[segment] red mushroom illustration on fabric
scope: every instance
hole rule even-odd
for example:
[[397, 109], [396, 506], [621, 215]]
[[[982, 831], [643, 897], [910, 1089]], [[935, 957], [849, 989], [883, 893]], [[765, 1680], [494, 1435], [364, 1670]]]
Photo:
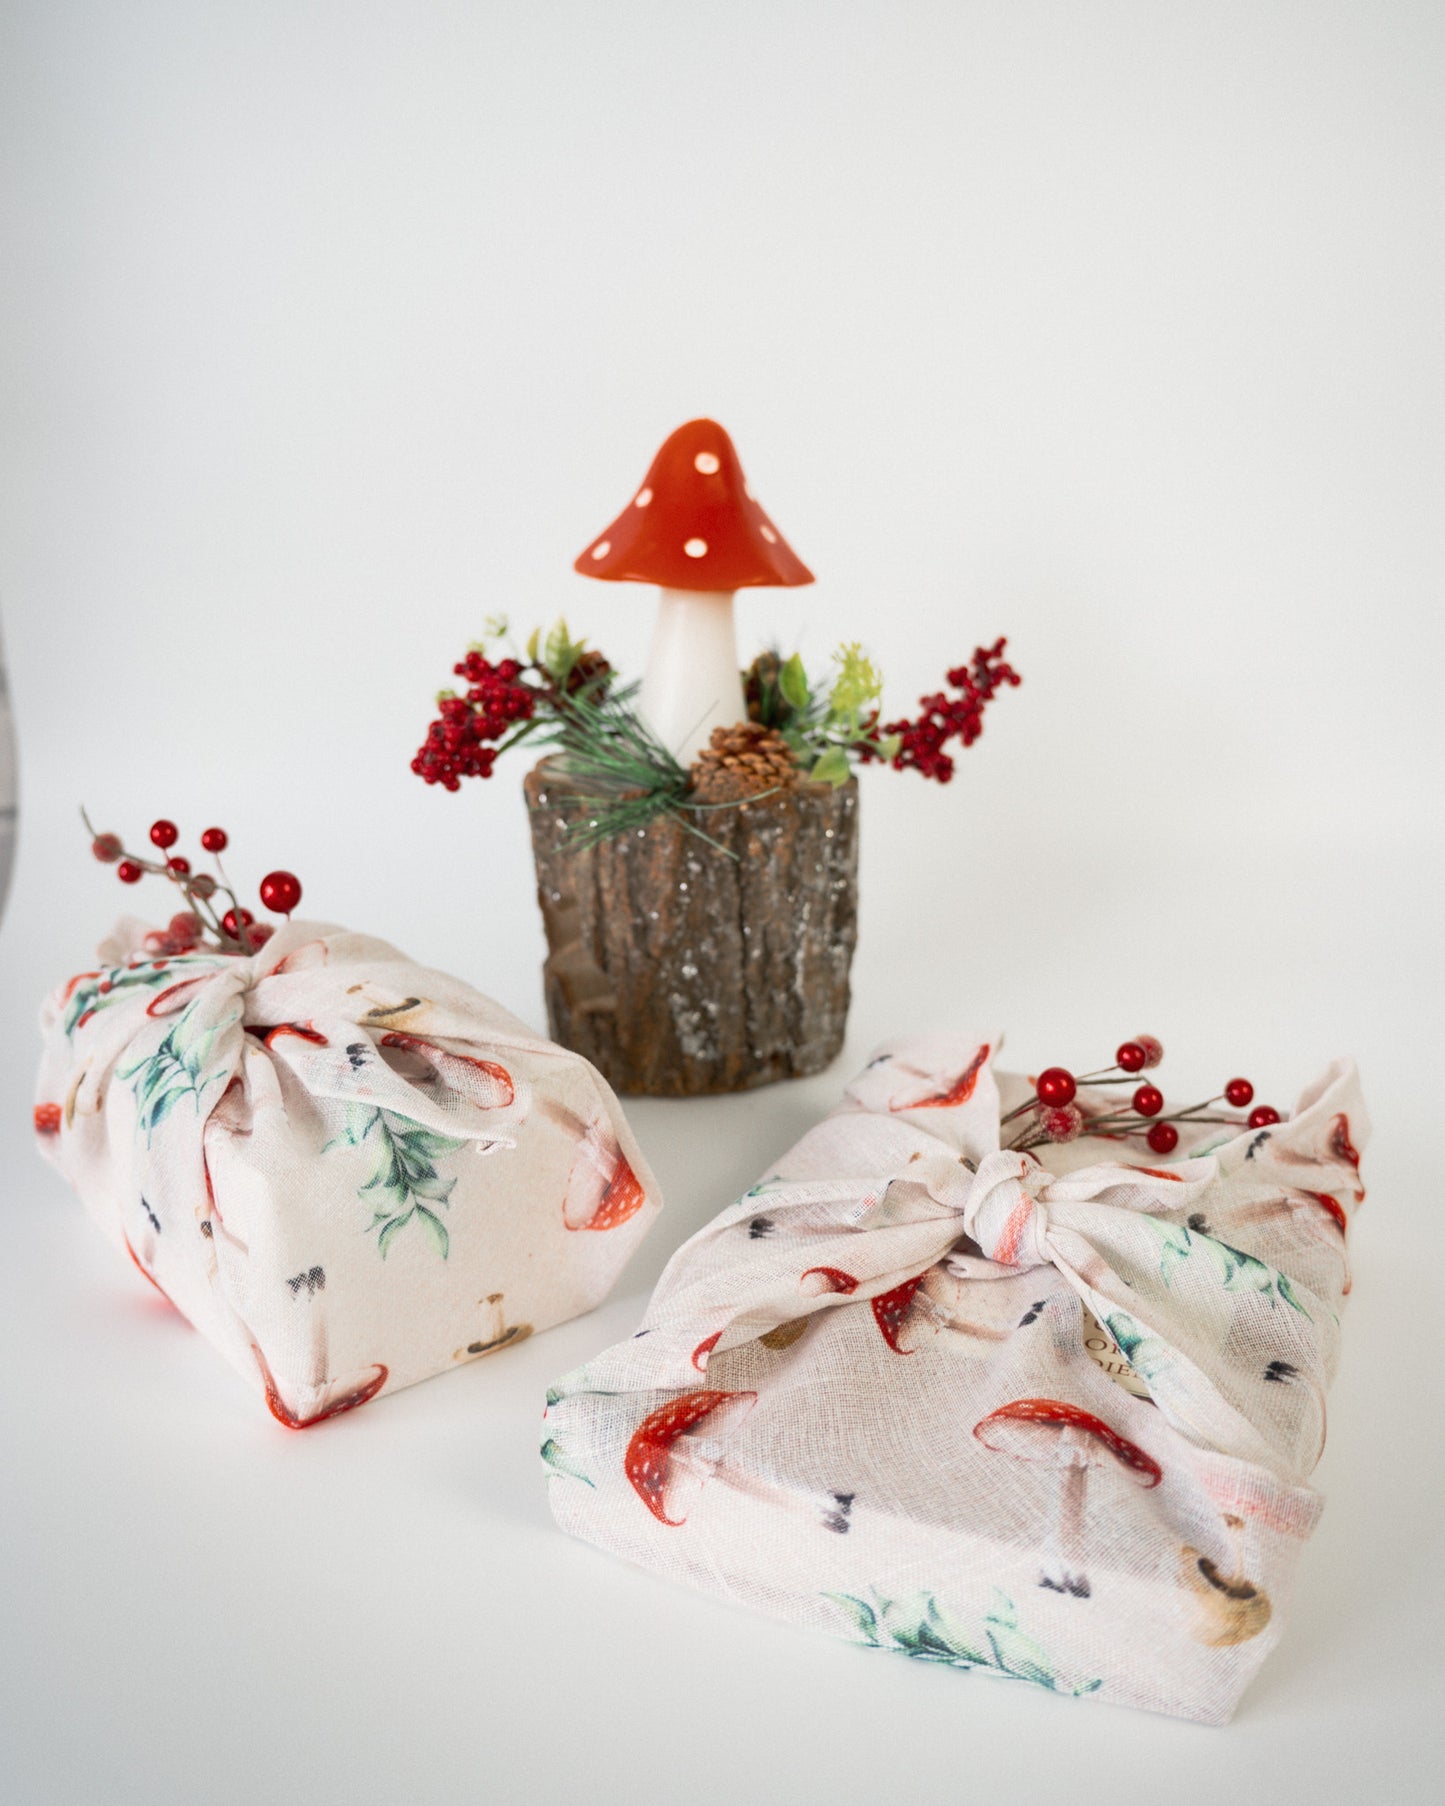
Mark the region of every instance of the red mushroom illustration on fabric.
[[524, 1340], [533, 1333], [532, 1326], [526, 1323], [507, 1325], [503, 1308], [504, 1294], [496, 1292], [487, 1295], [481, 1302], [486, 1312], [486, 1323], [482, 1336], [454, 1352], [453, 1359], [457, 1361], [471, 1360]]
[[253, 1341], [252, 1350], [261, 1373], [267, 1404], [274, 1417], [289, 1429], [305, 1429], [370, 1401], [384, 1386], [389, 1376], [387, 1366], [377, 1362], [347, 1376], [330, 1375], [324, 1300], [325, 1276], [323, 1268], [313, 1267], [288, 1282], [296, 1308], [307, 1312], [305, 1336], [308, 1345], [310, 1378], [301, 1386], [295, 1405], [285, 1398], [261, 1347]]
[[832, 1293], [847, 1295], [857, 1291], [859, 1280], [845, 1271], [831, 1266], [821, 1266], [808, 1269], [800, 1277], [800, 1287], [806, 1293], [813, 1296], [820, 1296]]
[[1320, 1153], [1303, 1153], [1287, 1146], [1278, 1147], [1274, 1158], [1287, 1165], [1343, 1168], [1353, 1175], [1352, 1190], [1356, 1204], [1364, 1202], [1365, 1190], [1358, 1184], [1361, 1155], [1353, 1140], [1348, 1113], [1336, 1112], [1330, 1120]]
[[901, 1063], [895, 1069], [922, 1081], [927, 1088], [920, 1094], [916, 1084], [901, 1091], [888, 1104], [892, 1113], [915, 1110], [956, 1108], [972, 1100], [978, 1079], [991, 1051], [989, 1045], [982, 1045], [964, 1068], [952, 1079], [940, 1087], [936, 1075], [924, 1073]]
[[726, 1461], [722, 1446], [756, 1405], [758, 1393], [703, 1389], [682, 1394], [650, 1413], [633, 1433], [625, 1453], [624, 1470], [629, 1483], [654, 1517], [669, 1528], [681, 1528], [705, 1486], [713, 1480], [736, 1492], [839, 1535], [849, 1532], [856, 1494], [850, 1491], [817, 1492], [781, 1485], [740, 1464]]
[[873, 1298], [871, 1306], [876, 1323], [887, 1344], [896, 1353], [907, 1355], [913, 1351], [902, 1346], [900, 1338], [905, 1324], [920, 1288], [927, 1276], [924, 1272]]
[[631, 1436], [624, 1459], [626, 1478], [657, 1521], [672, 1528], [683, 1524], [694, 1500], [716, 1471], [721, 1459], [721, 1442], [748, 1414], [757, 1400], [757, 1393], [704, 1389], [683, 1394], [650, 1413]]
[[1225, 1513], [1223, 1523], [1230, 1540], [1232, 1572], [1225, 1574], [1214, 1560], [1188, 1545], [1181, 1550], [1181, 1581], [1192, 1602], [1193, 1635], [1209, 1647], [1232, 1647], [1252, 1639], [1266, 1629], [1273, 1611], [1266, 1592], [1245, 1574], [1243, 1551], [1244, 1519], [1235, 1513]]
[[380, 1037], [379, 1044], [387, 1064], [401, 1076], [439, 1084], [459, 1094], [481, 1109], [508, 1109], [516, 1100], [516, 1087], [510, 1072], [497, 1062], [452, 1052], [435, 1043], [401, 1031], [389, 1031]]
[[1092, 1588], [1082, 1565], [1081, 1550], [1089, 1469], [1112, 1463], [1140, 1487], [1158, 1486], [1164, 1474], [1155, 1460], [1097, 1416], [1074, 1405], [1050, 1398], [1023, 1398], [1004, 1405], [976, 1424], [973, 1434], [988, 1450], [1052, 1469], [1056, 1475], [1053, 1509], [1039, 1584], [1049, 1590], [1088, 1599]]
[[677, 428], [662, 445], [630, 503], [575, 561], [576, 571], [606, 581], [651, 583], [660, 586], [659, 613], [637, 707], [661, 743], [684, 765], [689, 765], [715, 729], [747, 719], [735, 638], [732, 598], [740, 587], [805, 585], [815, 580], [750, 492], [733, 441], [718, 423], [701, 417]]
[[185, 1320], [189, 1321], [169, 1293], [156, 1277], [152, 1269], [156, 1248], [156, 1237], [158, 1233], [158, 1223], [144, 1197], [140, 1198], [140, 1208], [149, 1220], [147, 1229], [142, 1238], [142, 1245], [145, 1251], [145, 1259], [138, 1252], [128, 1233], [122, 1230], [122, 1239], [126, 1252], [135, 1268], [165, 1302]]
[[625, 1155], [605, 1116], [597, 1116], [586, 1122], [574, 1112], [556, 1103], [544, 1102], [540, 1112], [565, 1130], [576, 1144], [563, 1199], [563, 1219], [567, 1229], [579, 1231], [608, 1231], [630, 1220], [648, 1202], [645, 1188]]
[[966, 1256], [951, 1256], [922, 1273], [877, 1296], [870, 1301], [875, 1322], [889, 1348], [899, 1355], [909, 1356], [945, 1330], [973, 1339], [1004, 1341], [1013, 1332], [1015, 1315], [1006, 1303], [1004, 1317], [997, 1317], [997, 1300], [977, 1298], [969, 1280]]

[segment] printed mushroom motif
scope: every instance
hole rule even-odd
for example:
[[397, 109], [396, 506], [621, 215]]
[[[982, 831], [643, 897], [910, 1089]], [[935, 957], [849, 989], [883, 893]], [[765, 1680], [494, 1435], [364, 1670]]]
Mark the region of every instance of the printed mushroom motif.
[[184, 1317], [178, 1306], [137, 1252], [128, 1235], [122, 1230], [122, 1239], [127, 1253], [134, 1266], [168, 1305]]
[[710, 419], [696, 419], [675, 430], [659, 449], [641, 485], [625, 509], [574, 562], [578, 573], [607, 581], [653, 583], [660, 587], [658, 618], [638, 701], [639, 712], [678, 762], [688, 766], [716, 728], [747, 719], [735, 638], [733, 598], [740, 587], [805, 585], [815, 580], [750, 493], [735, 449], [725, 429]]
[[309, 1378], [301, 1384], [299, 1402], [294, 1408], [287, 1402], [260, 1346], [253, 1341], [252, 1350], [261, 1372], [268, 1407], [278, 1422], [291, 1429], [303, 1430], [369, 1401], [384, 1387], [390, 1372], [386, 1366], [377, 1362], [360, 1372], [339, 1378], [330, 1376], [324, 1303], [325, 1273], [320, 1267], [309, 1270], [305, 1287], [292, 1287], [293, 1301], [308, 1312]]
[[859, 1282], [856, 1277], [840, 1269], [829, 1266], [821, 1266], [808, 1269], [800, 1277], [800, 1288], [807, 1294], [815, 1296], [830, 1294], [851, 1294], [857, 1290]]
[[[508, 1069], [493, 1061], [455, 1053], [432, 1042], [398, 1030], [384, 1033], [378, 1042], [384, 1062], [396, 1073], [412, 1082], [435, 1083], [456, 1092], [481, 1109], [507, 1109], [516, 1101], [517, 1088]], [[292, 1025], [288, 1032], [303, 1032]]]
[[1018, 1307], [1011, 1288], [973, 1283], [979, 1267], [989, 1265], [973, 1243], [966, 1241], [927, 1272], [914, 1300], [912, 1316], [933, 1336], [943, 1332], [966, 1340], [1005, 1341], [1020, 1327]]
[[810, 1315], [784, 1321], [758, 1337], [759, 1343], [773, 1351], [783, 1351], [795, 1345], [807, 1331], [812, 1321]]
[[1223, 1575], [1214, 1561], [1190, 1546], [1181, 1549], [1181, 1580], [1194, 1601], [1194, 1636], [1209, 1647], [1231, 1647], [1247, 1641], [1261, 1633], [1271, 1620], [1272, 1607], [1265, 1591], [1245, 1576], [1242, 1546], [1244, 1519], [1229, 1512], [1223, 1520], [1230, 1539], [1233, 1574]]
[[659, 1522], [672, 1528], [685, 1522], [688, 1509], [721, 1463], [721, 1440], [747, 1416], [758, 1398], [756, 1393], [704, 1389], [683, 1394], [650, 1413], [631, 1436], [624, 1458], [624, 1471], [635, 1492]]
[[780, 1485], [723, 1458], [723, 1443], [754, 1407], [758, 1393], [705, 1389], [682, 1394], [650, 1413], [631, 1436], [624, 1458], [624, 1471], [635, 1492], [659, 1523], [672, 1528], [681, 1527], [704, 1487], [714, 1480], [737, 1492], [841, 1535], [849, 1531], [855, 1493], [838, 1491], [812, 1493]]
[[1048, 1467], [1058, 1475], [1039, 1585], [1078, 1598], [1090, 1597], [1091, 1586], [1081, 1562], [1088, 1470], [1110, 1460], [1143, 1489], [1157, 1486], [1164, 1476], [1158, 1462], [1098, 1417], [1076, 1406], [1046, 1397], [1013, 1400], [979, 1421], [973, 1435], [989, 1450]]
[[1365, 1191], [1359, 1183], [1361, 1155], [1353, 1140], [1348, 1114], [1338, 1111], [1331, 1119], [1326, 1133], [1322, 1153], [1308, 1153], [1287, 1147], [1278, 1147], [1274, 1156], [1281, 1164], [1342, 1169], [1353, 1175], [1353, 1196], [1357, 1204], [1364, 1202]]
[[891, 1099], [888, 1106], [891, 1113], [914, 1110], [956, 1108], [972, 1099], [979, 1076], [990, 1054], [990, 1046], [986, 1044], [980, 1047], [965, 1068], [953, 1078], [941, 1084], [936, 1076], [902, 1062], [897, 1063], [896, 1070], [924, 1082], [927, 1089], [920, 1095], [916, 1086], [904, 1090]]
[[529, 1337], [533, 1333], [531, 1324], [507, 1324], [503, 1309], [504, 1293], [491, 1293], [481, 1303], [487, 1308], [488, 1318], [485, 1333], [475, 1341], [454, 1352], [453, 1359], [459, 1361], [474, 1359]]
[[901, 1347], [900, 1336], [917, 1294], [927, 1276], [926, 1272], [905, 1281], [898, 1286], [875, 1296], [871, 1301], [872, 1312], [883, 1339], [895, 1353], [907, 1355], [914, 1350]]
[[563, 1222], [570, 1231], [606, 1231], [620, 1226], [639, 1212], [647, 1201], [645, 1188], [627, 1159], [605, 1116], [587, 1122], [566, 1107], [547, 1100], [540, 1107], [542, 1113], [576, 1139], [576, 1151], [568, 1174], [563, 1201]]

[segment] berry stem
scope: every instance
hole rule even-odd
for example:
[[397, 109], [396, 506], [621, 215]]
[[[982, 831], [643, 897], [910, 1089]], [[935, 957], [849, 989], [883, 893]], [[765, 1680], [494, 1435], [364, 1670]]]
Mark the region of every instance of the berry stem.
[[[238, 946], [247, 954], [253, 951], [248, 940], [239, 940], [226, 932], [221, 916], [211, 899], [195, 889], [195, 874], [181, 874], [171, 870], [168, 865], [129, 851], [123, 847], [119, 860], [128, 860], [146, 874], [162, 877], [174, 885], [183, 895], [187, 910], [198, 917], [204, 927], [215, 936], [216, 943], [221, 951], [231, 951]], [[238, 922], [244, 934], [245, 926], [240, 905], [222, 873], [222, 887], [230, 898]], [[98, 837], [85, 807], [81, 805], [80, 812], [84, 825], [93, 842]]]
[[232, 914], [237, 926], [236, 936], [229, 935], [222, 922], [220, 931], [224, 940], [235, 940], [245, 954], [250, 955], [254, 950], [251, 945], [244, 911], [238, 897], [225, 872], [220, 853], [216, 853], [213, 857], [223, 891], [230, 901]]

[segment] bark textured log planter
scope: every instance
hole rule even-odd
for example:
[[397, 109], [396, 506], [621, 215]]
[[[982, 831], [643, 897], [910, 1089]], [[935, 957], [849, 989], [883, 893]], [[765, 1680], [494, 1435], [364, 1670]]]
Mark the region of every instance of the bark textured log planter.
[[841, 1051], [850, 996], [849, 973], [857, 932], [858, 786], [806, 785], [698, 817], [709, 835], [736, 856], [729, 858], [667, 817], [586, 850], [568, 844], [567, 829], [589, 811], [552, 761], [542, 761], [524, 781], [549, 954], [543, 971], [551, 1037], [594, 1062], [618, 1092], [668, 1097], [730, 1092], [823, 1070]]

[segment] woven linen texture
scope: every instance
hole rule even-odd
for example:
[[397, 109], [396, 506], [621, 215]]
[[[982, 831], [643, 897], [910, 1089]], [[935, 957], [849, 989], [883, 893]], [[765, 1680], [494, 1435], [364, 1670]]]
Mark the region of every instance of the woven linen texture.
[[641, 1331], [561, 1381], [549, 1395], [544, 1444], [554, 1513], [564, 1529], [682, 1581], [880, 1649], [1206, 1722], [1223, 1722], [1282, 1629], [1298, 1553], [1317, 1520], [1320, 1498], [1305, 1484], [1325, 1442], [1325, 1393], [1336, 1365], [1349, 1218], [1362, 1198], [1357, 1161], [1369, 1130], [1353, 1067], [1337, 1062], [1304, 1094], [1290, 1120], [1260, 1131], [1194, 1127], [1167, 1162], [1118, 1140], [1086, 1139], [1031, 1155], [1000, 1148], [1000, 1116], [1032, 1094], [1026, 1080], [995, 1070], [996, 1038], [940, 1035], [888, 1043], [848, 1088], [842, 1103], [742, 1198], [680, 1249], [660, 1280]]
[[145, 955], [145, 924], [126, 921], [100, 951], [100, 963], [53, 993], [41, 1012], [44, 1045], [35, 1112], [42, 1148], [76, 1188], [92, 1216], [175, 1307], [221, 1351], [286, 1425], [302, 1428], [592, 1308], [608, 1291], [659, 1207], [655, 1187], [611, 1089], [586, 1061], [541, 1038], [465, 983], [418, 966], [386, 943], [335, 927], [288, 923], [255, 957]]

